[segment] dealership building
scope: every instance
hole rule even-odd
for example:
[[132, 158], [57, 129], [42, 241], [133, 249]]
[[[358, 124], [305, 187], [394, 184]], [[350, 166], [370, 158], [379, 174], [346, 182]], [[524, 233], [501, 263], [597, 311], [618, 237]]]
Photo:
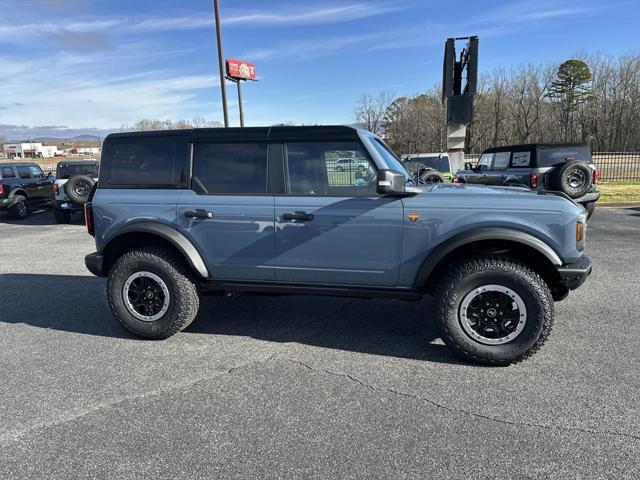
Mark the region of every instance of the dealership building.
[[32, 142], [28, 143], [11, 143], [2, 145], [4, 154], [7, 158], [51, 158], [55, 156], [58, 151], [57, 146], [46, 146], [41, 143], [35, 143]]

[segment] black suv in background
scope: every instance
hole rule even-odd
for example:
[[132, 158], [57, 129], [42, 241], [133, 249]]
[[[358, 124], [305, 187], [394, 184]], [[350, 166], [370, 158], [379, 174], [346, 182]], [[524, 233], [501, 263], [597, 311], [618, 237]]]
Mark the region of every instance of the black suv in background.
[[50, 175], [45, 174], [41, 168], [35, 163], [4, 163], [0, 164], [0, 211], [7, 211], [10, 217], [17, 219], [23, 219], [27, 217], [31, 208], [51, 205], [52, 200], [51, 187], [53, 182]]
[[590, 147], [584, 143], [555, 143], [543, 144], [539, 143], [496, 147], [488, 149], [483, 152], [475, 167], [467, 163], [464, 170], [457, 171], [455, 183], [468, 183], [507, 186], [525, 186], [534, 190], [548, 190], [562, 192], [575, 202], [583, 205], [590, 217], [594, 211], [595, 203], [600, 195], [596, 187], [601, 173], [593, 165]]

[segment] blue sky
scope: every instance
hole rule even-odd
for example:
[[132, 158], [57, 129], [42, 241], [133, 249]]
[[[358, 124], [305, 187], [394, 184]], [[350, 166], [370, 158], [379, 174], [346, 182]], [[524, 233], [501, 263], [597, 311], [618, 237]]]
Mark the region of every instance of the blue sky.
[[[640, 0], [449, 1], [445, 0], [321, 0], [261, 1], [221, 0], [224, 56], [256, 62], [260, 81], [244, 84], [245, 116], [248, 125], [283, 123], [352, 123], [354, 104], [359, 94], [390, 90], [399, 94], [413, 94], [429, 89], [440, 81], [444, 39], [449, 36], [476, 34], [480, 36], [480, 72], [521, 64], [564, 60], [577, 50], [615, 55], [640, 50]], [[60, 125], [75, 127], [117, 128], [143, 118], [188, 118], [199, 115], [211, 120], [222, 120], [221, 114], [211, 0], [0, 0], [0, 123], [35, 126]], [[229, 89], [231, 123], [238, 123], [235, 89]]]

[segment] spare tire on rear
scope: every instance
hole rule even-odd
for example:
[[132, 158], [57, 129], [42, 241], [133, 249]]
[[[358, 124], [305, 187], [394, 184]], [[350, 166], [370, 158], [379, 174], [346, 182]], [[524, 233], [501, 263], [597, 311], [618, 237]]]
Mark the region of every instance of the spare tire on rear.
[[428, 169], [426, 170], [422, 170], [419, 174], [419, 180], [426, 183], [444, 183], [445, 179], [439, 172], [435, 170]]
[[88, 200], [91, 190], [95, 183], [94, 179], [86, 175], [77, 175], [69, 178], [69, 180], [65, 183], [64, 188], [65, 192], [72, 202], [80, 204], [85, 204]]
[[578, 198], [586, 194], [592, 186], [593, 181], [592, 176], [592, 171], [588, 164], [579, 160], [571, 160], [562, 165], [555, 174], [552, 179], [552, 184], [553, 188], [566, 194], [572, 198]]

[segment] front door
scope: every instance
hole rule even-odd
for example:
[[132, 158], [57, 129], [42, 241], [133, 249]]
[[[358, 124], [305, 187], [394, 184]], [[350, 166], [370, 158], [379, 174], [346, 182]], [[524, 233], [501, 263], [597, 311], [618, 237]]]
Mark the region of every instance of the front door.
[[267, 143], [226, 143], [194, 143], [191, 189], [180, 193], [177, 215], [178, 225], [194, 244], [201, 254], [209, 272], [210, 277], [217, 280], [238, 281], [271, 281], [275, 279], [274, 266], [274, 197], [267, 194]]
[[[376, 170], [362, 146], [357, 142], [316, 142], [312, 143], [291, 143], [284, 146], [284, 161], [286, 194], [275, 197], [276, 232], [275, 239], [275, 253], [276, 281], [283, 283], [295, 283], [390, 287], [397, 285], [401, 252], [403, 207], [401, 199], [382, 197], [376, 194]], [[351, 158], [364, 168], [348, 170], [340, 168], [337, 159]]]

